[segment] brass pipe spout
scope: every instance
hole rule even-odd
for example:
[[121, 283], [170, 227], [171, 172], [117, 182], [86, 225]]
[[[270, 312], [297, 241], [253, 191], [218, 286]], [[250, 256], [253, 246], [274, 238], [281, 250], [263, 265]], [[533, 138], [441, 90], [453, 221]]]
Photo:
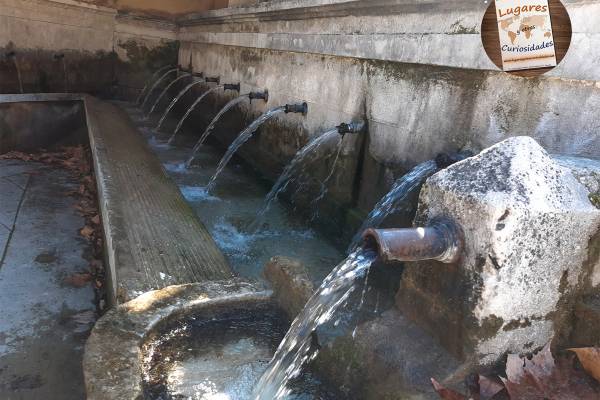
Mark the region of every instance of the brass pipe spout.
[[386, 263], [397, 261], [410, 261], [435, 260], [445, 263], [453, 263], [459, 260], [464, 246], [464, 242], [462, 230], [456, 223], [445, 218], [433, 219], [426, 227], [402, 229], [368, 229], [363, 235], [363, 248], [377, 251], [380, 260]]

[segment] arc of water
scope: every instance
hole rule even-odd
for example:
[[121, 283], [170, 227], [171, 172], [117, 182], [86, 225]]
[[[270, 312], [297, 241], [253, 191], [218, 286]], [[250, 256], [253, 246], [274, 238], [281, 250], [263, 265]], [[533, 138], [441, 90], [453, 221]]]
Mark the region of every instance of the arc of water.
[[[216, 92], [224, 87], [222, 84], [208, 90], [201, 94], [187, 110], [185, 114], [179, 121], [168, 142], [170, 145], [175, 139], [175, 137], [183, 125], [185, 121], [200, 102], [207, 96], [211, 93]], [[171, 110], [184, 95], [195, 85], [204, 81], [199, 81], [197, 82], [193, 82], [184, 88], [173, 100], [169, 105], [163, 114], [155, 129], [158, 131], [171, 111]]]
[[220, 162], [215, 173], [206, 187], [207, 193], [211, 192], [216, 180], [236, 152], [242, 145], [248, 141], [260, 126], [276, 115], [285, 111], [286, 111], [286, 106], [274, 108], [264, 113], [239, 134], [235, 141], [231, 144], [226, 153]]
[[[329, 173], [325, 180], [321, 182], [321, 189], [319, 194], [310, 204], [314, 207], [324, 198], [328, 191], [328, 186], [333, 176], [336, 169], [343, 146], [343, 137], [340, 137], [335, 154], [334, 160]], [[316, 218], [317, 214], [313, 215], [313, 219]]]
[[[170, 112], [176, 104], [192, 87], [196, 85], [204, 82], [203, 80], [199, 80], [193, 82], [185, 87], [184, 89], [179, 92], [177, 96], [173, 99], [163, 114], [158, 124], [155, 129], [157, 131], [160, 129], [166, 118]], [[222, 84], [215, 87], [209, 90], [202, 94], [201, 98], [203, 98], [210, 93], [223, 88]]]
[[62, 58], [62, 63], [64, 79], [64, 88], [65, 92], [68, 92], [69, 90], [69, 83], [68, 76], [67, 63], [65, 57]]
[[262, 207], [254, 221], [250, 227], [251, 231], [256, 231], [260, 226], [264, 216], [277, 198], [280, 193], [284, 191], [293, 180], [298, 169], [303, 166], [305, 161], [317, 148], [330, 140], [331, 138], [340, 137], [337, 128], [334, 128], [313, 139], [299, 151], [296, 154], [293, 159], [284, 170], [266, 197]]
[[141, 105], [141, 107], [142, 111], [145, 107], [149, 99], [151, 94], [156, 90], [162, 81], [163, 81], [171, 74], [178, 71], [178, 68], [172, 68], [166, 72], [153, 84], [151, 88], [146, 94], [144, 100]]
[[437, 163], [433, 159], [422, 163], [418, 165], [395, 182], [392, 188], [380, 201], [374, 208], [363, 223], [361, 227], [354, 237], [348, 249], [348, 254], [353, 251], [361, 244], [363, 232], [369, 228], [378, 228], [387, 216], [402, 209], [405, 205], [406, 201], [415, 190], [420, 187], [424, 180], [431, 176], [439, 170]]
[[346, 260], [339, 264], [323, 282], [321, 286], [308, 302], [303, 310], [294, 321], [254, 391], [253, 400], [276, 400], [284, 398], [291, 393], [287, 384], [300, 374], [304, 365], [315, 358], [319, 351], [312, 346], [312, 335], [318, 327], [332, 320], [338, 310], [347, 303], [350, 296], [357, 288], [356, 281], [364, 277], [375, 260], [377, 256], [373, 251], [361, 250], [350, 255]]
[[[190, 167], [195, 158], [196, 155], [200, 149], [207, 138], [223, 115], [246, 98], [248, 98], [250, 94], [244, 94], [232, 100], [225, 105], [213, 119], [203, 133], [198, 141], [195, 145], [193, 149], [190, 157], [186, 163], [186, 167]], [[184, 122], [203, 97], [202, 97], [197, 100], [183, 117], [180, 122], [169, 141], [169, 143], [173, 140], [175, 136], [181, 128]]]
[[162, 92], [157, 98], [146, 116], [148, 117], [153, 113], [160, 103], [160, 102], [164, 96], [168, 93], [169, 89], [175, 85], [178, 82], [182, 80], [191, 76], [193, 76], [189, 73], [183, 73], [182, 75], [178, 77], [168, 84]]
[[167, 65], [160, 68], [153, 73], [151, 77], [145, 84], [137, 98], [135, 104], [140, 104], [144, 95], [152, 82], [162, 73], [169, 69], [173, 67], [171, 65]]
[[16, 54], [13, 58], [13, 60], [17, 74], [18, 81], [19, 85], [19, 89], [21, 94], [24, 93], [24, 89], [22, 79], [20, 67]]

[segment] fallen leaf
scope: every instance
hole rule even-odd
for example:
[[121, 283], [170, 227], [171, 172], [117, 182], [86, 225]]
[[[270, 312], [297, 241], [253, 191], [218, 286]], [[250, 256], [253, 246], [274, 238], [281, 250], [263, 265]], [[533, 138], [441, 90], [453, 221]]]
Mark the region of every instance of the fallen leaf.
[[84, 237], [89, 240], [90, 239], [91, 239], [94, 233], [94, 229], [88, 225], [85, 226], [85, 227], [80, 230], [80, 235]]
[[91, 222], [96, 225], [100, 225], [100, 217], [97, 213], [95, 216], [91, 218]]
[[81, 288], [86, 286], [92, 279], [92, 278], [91, 274], [87, 273], [76, 273], [74, 274], [69, 276], [64, 279], [64, 282], [68, 284], [77, 288]]
[[578, 358], [585, 370], [587, 372], [598, 381], [600, 382], [600, 348], [573, 348], [568, 350], [575, 352]]
[[74, 330], [77, 333], [81, 333], [86, 332], [91, 329], [91, 328], [96, 321], [97, 317], [94, 311], [88, 310], [90, 311], [84, 311], [80, 313], [76, 314], [72, 316], [71, 320], [75, 323], [76, 327]]
[[497, 381], [486, 377], [479, 374], [479, 389], [481, 400], [492, 399], [506, 388], [502, 385], [501, 381]]
[[555, 361], [548, 344], [530, 359], [513, 354], [508, 355], [506, 369], [507, 379], [502, 379], [511, 399], [541, 400], [545, 399], [554, 400], [599, 400], [600, 392], [591, 386], [589, 378], [581, 372], [573, 368], [573, 360], [569, 358], [562, 358]]
[[469, 396], [454, 391], [443, 386], [434, 379], [431, 379], [434, 388], [440, 397], [445, 400], [491, 400], [497, 398], [496, 396], [502, 393], [506, 393], [504, 385], [498, 380], [494, 380], [481, 375], [473, 374], [466, 381], [469, 392]]
[[447, 388], [443, 386], [438, 382], [435, 379], [431, 378], [432, 385], [442, 400], [467, 400], [467, 397], [459, 393]]

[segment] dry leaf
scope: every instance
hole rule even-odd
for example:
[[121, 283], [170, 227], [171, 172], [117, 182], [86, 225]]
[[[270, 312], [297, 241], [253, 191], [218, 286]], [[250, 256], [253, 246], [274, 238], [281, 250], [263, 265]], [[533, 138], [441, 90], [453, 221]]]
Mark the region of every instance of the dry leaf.
[[479, 374], [479, 391], [481, 399], [491, 399], [493, 398], [505, 389], [501, 382], [486, 377]]
[[446, 388], [439, 383], [435, 379], [431, 378], [432, 385], [440, 397], [444, 400], [467, 400], [467, 397], [461, 394], [450, 389]]
[[568, 350], [575, 352], [579, 360], [587, 372], [598, 381], [600, 382], [600, 348], [573, 348]]
[[85, 227], [80, 230], [80, 235], [84, 237], [89, 240], [90, 239], [91, 239], [94, 233], [94, 229], [91, 227], [87, 225]]
[[91, 222], [96, 225], [100, 225], [100, 217], [97, 213], [95, 216], [91, 218]]
[[600, 394], [591, 386], [588, 376], [573, 368], [573, 360], [568, 358], [561, 358], [557, 362], [551, 354], [550, 343], [529, 360], [513, 354], [508, 356], [506, 369], [507, 379], [502, 379], [511, 399], [541, 400], [545, 399], [554, 400], [599, 400]]
[[88, 273], [77, 273], [72, 275], [71, 275], [64, 279], [64, 282], [68, 284], [77, 288], [81, 288], [86, 286], [92, 279], [92, 276]]
[[505, 390], [505, 389], [501, 382], [493, 380], [484, 376], [475, 374], [470, 376], [467, 382], [467, 384], [470, 394], [469, 396], [456, 392], [441, 385], [434, 379], [431, 380], [434, 388], [441, 398], [445, 400], [464, 400], [468, 399], [479, 400], [491, 400]]

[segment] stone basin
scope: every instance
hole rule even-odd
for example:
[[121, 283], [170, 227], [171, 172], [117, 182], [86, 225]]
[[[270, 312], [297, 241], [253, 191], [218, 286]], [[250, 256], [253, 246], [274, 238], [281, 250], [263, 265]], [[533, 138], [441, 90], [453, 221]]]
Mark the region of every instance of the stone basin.
[[[236, 278], [231, 280], [175, 286], [147, 293], [110, 311], [98, 321], [86, 345], [83, 365], [88, 399], [200, 399], [233, 400], [250, 398], [253, 387], [268, 364], [289, 326], [289, 319], [272, 298], [272, 292], [259, 284]], [[320, 387], [320, 383], [308, 373], [294, 387], [298, 399], [309, 398], [332, 398], [330, 394]]]

